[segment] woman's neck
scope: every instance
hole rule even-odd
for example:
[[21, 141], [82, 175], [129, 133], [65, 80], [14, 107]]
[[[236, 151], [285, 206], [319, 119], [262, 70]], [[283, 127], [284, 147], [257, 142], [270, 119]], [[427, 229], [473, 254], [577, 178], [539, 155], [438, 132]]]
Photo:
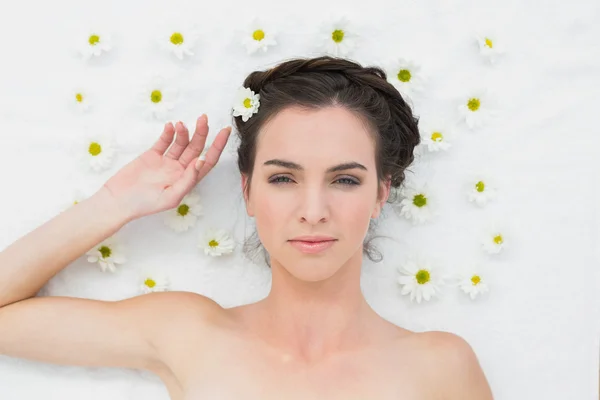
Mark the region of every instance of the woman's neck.
[[271, 346], [281, 350], [296, 359], [310, 363], [344, 351], [357, 349], [369, 345], [376, 331], [386, 322], [373, 311], [366, 301], [360, 287], [360, 271], [362, 260], [362, 253], [359, 257], [353, 257], [332, 276], [328, 279], [316, 282], [309, 282], [298, 280], [274, 260], [272, 264], [273, 279], [271, 291], [266, 298], [254, 304], [251, 323], [258, 335]]

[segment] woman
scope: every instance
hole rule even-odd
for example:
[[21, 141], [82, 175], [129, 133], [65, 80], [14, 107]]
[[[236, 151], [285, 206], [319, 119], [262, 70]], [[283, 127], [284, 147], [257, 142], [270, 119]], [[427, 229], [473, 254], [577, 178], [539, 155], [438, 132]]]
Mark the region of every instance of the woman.
[[225, 309], [207, 297], [191, 292], [152, 293], [114, 302], [62, 297], [34, 297], [40, 288], [60, 270], [133, 219], [176, 207], [182, 199], [216, 164], [231, 132], [230, 126], [220, 131], [202, 163], [199, 157], [208, 133], [206, 116], [199, 117], [191, 140], [184, 124], [167, 125], [155, 145], [116, 173], [91, 197], [55, 217], [0, 252], [0, 354], [60, 364], [138, 368], [154, 372], [165, 382], [172, 399], [379, 399], [433, 399], [492, 400], [491, 391], [473, 350], [461, 337], [445, 332], [415, 333], [384, 320], [366, 303], [359, 286], [363, 253], [371, 256], [369, 244], [362, 242], [389, 197], [391, 189], [402, 185], [405, 169], [412, 163], [414, 147], [419, 143], [418, 120], [379, 67], [364, 67], [343, 58], [320, 57], [287, 61], [267, 71], [255, 71], [246, 78], [243, 86], [260, 95], [242, 102], [249, 112], [236, 112], [234, 120], [239, 136], [238, 161], [247, 214], [255, 218], [260, 244], [264, 246], [272, 272], [272, 288], [268, 296], [259, 302]]

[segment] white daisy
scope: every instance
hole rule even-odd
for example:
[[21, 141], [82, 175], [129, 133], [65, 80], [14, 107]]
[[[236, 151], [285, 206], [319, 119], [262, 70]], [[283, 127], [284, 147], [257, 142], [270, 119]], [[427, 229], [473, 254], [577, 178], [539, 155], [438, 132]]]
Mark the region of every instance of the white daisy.
[[106, 32], [94, 29], [90, 29], [78, 37], [78, 42], [77, 47], [83, 59], [87, 61], [93, 57], [98, 57], [104, 52], [109, 52], [112, 48], [112, 35]]
[[497, 197], [497, 189], [490, 180], [485, 174], [480, 174], [472, 176], [469, 182], [469, 188], [466, 193], [468, 201], [474, 203], [478, 206], [482, 207], [484, 206]]
[[480, 54], [488, 59], [491, 64], [495, 64], [498, 58], [506, 52], [504, 46], [497, 36], [493, 35], [494, 36], [476, 34], [475, 39], [479, 47]]
[[360, 36], [353, 30], [354, 28], [345, 16], [337, 18], [330, 16], [326, 21], [322, 23], [319, 29], [319, 40], [317, 44], [321, 50], [324, 50], [325, 52], [337, 57], [344, 57], [351, 53], [357, 46], [357, 38]]
[[233, 252], [234, 248], [234, 242], [225, 229], [218, 229], [208, 228], [200, 237], [199, 247], [204, 250], [205, 255], [215, 256], [219, 256]]
[[107, 270], [114, 273], [116, 270], [116, 264], [122, 264], [126, 262], [126, 259], [122, 251], [122, 246], [117, 241], [115, 237], [111, 236], [100, 243], [86, 253], [88, 262], [93, 263], [98, 263], [103, 273]]
[[437, 125], [435, 127], [431, 124], [421, 121], [419, 124], [419, 129], [421, 137], [421, 142], [418, 147], [420, 152], [427, 152], [431, 153], [435, 152], [446, 151], [452, 146], [449, 140], [452, 136], [451, 132], [445, 127]]
[[492, 97], [488, 89], [479, 87], [473, 90], [466, 96], [463, 99], [458, 107], [458, 109], [461, 119], [464, 119], [468, 127], [473, 130], [484, 126], [497, 114]]
[[236, 94], [232, 111], [232, 116], [242, 116], [242, 119], [245, 123], [255, 113], [257, 113], [260, 105], [260, 94], [255, 94], [250, 88], [240, 87]]
[[158, 35], [157, 40], [159, 47], [163, 50], [174, 54], [178, 59], [183, 60], [184, 56], [193, 56], [194, 54], [192, 50], [196, 43], [200, 35], [196, 29], [190, 26], [179, 26], [182, 25], [173, 23], [169, 24], [163, 23]]
[[118, 149], [117, 143], [112, 135], [105, 133], [92, 132], [88, 131], [82, 134], [80, 142], [81, 146], [78, 150], [78, 156], [88, 168], [96, 172], [101, 172], [111, 167], [115, 160]]
[[410, 298], [411, 302], [415, 300], [420, 303], [422, 299], [428, 301], [432, 298], [437, 296], [441, 287], [444, 283], [444, 279], [435, 266], [429, 261], [417, 255], [416, 257], [410, 258], [398, 268], [400, 275], [398, 281], [402, 286], [401, 295], [410, 294]]
[[83, 90], [77, 87], [71, 95], [72, 100], [76, 110], [81, 113], [85, 113], [85, 112], [89, 111], [91, 103], [90, 104], [89, 97], [87, 91]]
[[278, 32], [273, 26], [267, 26], [265, 22], [256, 17], [255, 16], [246, 27], [241, 43], [246, 49], [248, 55], [254, 54], [256, 51], [261, 50], [266, 53], [269, 46], [274, 46], [278, 44], [275, 38]]
[[180, 232], [186, 231], [195, 225], [197, 220], [203, 213], [203, 208], [200, 202], [200, 197], [197, 193], [191, 192], [184, 196], [178, 207], [165, 211], [164, 220], [165, 224], [175, 231]]
[[400, 211], [400, 215], [408, 219], [412, 220], [414, 224], [427, 222], [433, 218], [436, 214], [432, 206], [431, 194], [426, 184], [419, 185], [406, 182], [400, 189], [399, 193], [402, 198], [399, 204]]
[[147, 117], [154, 118], [158, 120], [165, 120], [172, 109], [174, 109], [178, 96], [178, 89], [171, 87], [165, 82], [165, 78], [161, 75], [155, 74], [148, 78], [146, 82], [142, 86], [138, 93], [139, 103], [144, 113]]
[[493, 225], [486, 230], [481, 241], [482, 246], [485, 251], [490, 254], [497, 254], [501, 252], [505, 246], [505, 241], [506, 239], [505, 234], [502, 229], [499, 228]]
[[480, 267], [474, 267], [461, 274], [459, 280], [458, 285], [463, 292], [470, 296], [473, 301], [477, 295], [485, 293], [489, 291], [489, 287]]
[[144, 268], [139, 277], [139, 289], [142, 294], [147, 294], [153, 292], [160, 292], [169, 291], [171, 283], [170, 280], [166, 274], [157, 268]]
[[75, 205], [88, 198], [89, 196], [82, 190], [78, 188], [75, 188], [72, 192], [71, 196], [70, 197], [70, 201], [69, 201], [65, 204], [65, 208]]
[[421, 66], [411, 59], [403, 58], [398, 58], [394, 61], [387, 64], [386, 69], [387, 80], [395, 86], [402, 95], [410, 97], [415, 94], [423, 91], [425, 80], [426, 80], [424, 75], [421, 71]]

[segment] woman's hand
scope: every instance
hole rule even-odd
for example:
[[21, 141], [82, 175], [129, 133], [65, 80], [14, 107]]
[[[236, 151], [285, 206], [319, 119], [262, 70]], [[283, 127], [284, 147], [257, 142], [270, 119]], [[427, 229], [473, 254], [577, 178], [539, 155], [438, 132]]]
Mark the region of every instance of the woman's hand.
[[[196, 163], [204, 147], [208, 133], [207, 117], [204, 113], [197, 121], [195, 131], [190, 141], [187, 128], [179, 121], [174, 128], [171, 122], [166, 124], [158, 141], [149, 149], [121, 169], [106, 182], [101, 190], [106, 190], [119, 209], [132, 220], [147, 215], [160, 212], [178, 206], [185, 195], [212, 169], [219, 159], [231, 132], [231, 127], [222, 129], [207, 152], [205, 161], [199, 160], [200, 166], [196, 170]], [[171, 145], [176, 131], [177, 135], [175, 142]]]

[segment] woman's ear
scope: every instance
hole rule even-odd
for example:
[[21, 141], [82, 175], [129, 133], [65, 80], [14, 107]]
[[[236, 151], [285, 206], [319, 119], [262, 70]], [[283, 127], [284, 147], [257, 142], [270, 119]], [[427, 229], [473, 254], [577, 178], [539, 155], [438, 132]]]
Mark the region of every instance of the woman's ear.
[[244, 198], [247, 214], [251, 217], [255, 216], [254, 215], [250, 202], [249, 197], [249, 192], [247, 189], [248, 180], [248, 176], [246, 174], [242, 174], [241, 181], [241, 185], [242, 191]]
[[391, 188], [391, 176], [388, 175], [388, 178], [385, 180], [384, 185], [380, 185], [379, 191], [379, 195], [378, 197], [376, 206], [371, 217], [373, 219], [378, 217], [383, 207], [388, 200]]

